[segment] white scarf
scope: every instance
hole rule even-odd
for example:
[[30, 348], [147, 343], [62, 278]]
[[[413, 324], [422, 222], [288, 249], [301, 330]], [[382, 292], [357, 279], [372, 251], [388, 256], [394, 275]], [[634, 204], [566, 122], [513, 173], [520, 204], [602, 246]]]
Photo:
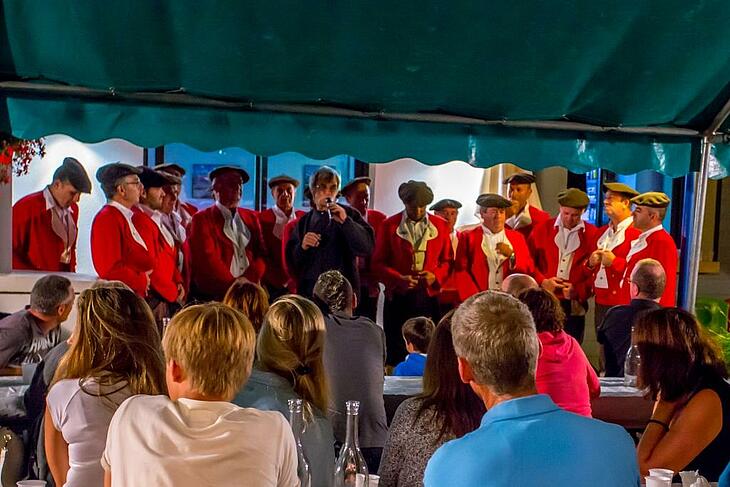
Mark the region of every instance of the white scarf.
[[580, 239], [579, 232], [585, 229], [585, 224], [583, 220], [572, 229], [568, 229], [563, 226], [561, 218], [557, 216], [554, 226], [558, 228], [554, 241], [559, 251], [558, 267], [556, 277], [568, 280], [573, 259], [574, 252], [580, 247]]
[[73, 211], [71, 208], [61, 208], [58, 204], [47, 186], [43, 191], [47, 211], [50, 210], [52, 219], [52, 229], [57, 236], [62, 240], [64, 248], [63, 252], [59, 257], [60, 262], [67, 264], [71, 262], [71, 250], [77, 238], [77, 227], [72, 217]]
[[[648, 247], [647, 239], [652, 234], [663, 230], [663, 226], [661, 224], [657, 226], [647, 230], [641, 233], [637, 239], [631, 242], [631, 247], [627, 255], [626, 260], [627, 264], [630, 261], [632, 256], [640, 252]], [[624, 272], [623, 278], [621, 282], [621, 287], [623, 287], [624, 281], [626, 277], [626, 273], [629, 267], [627, 266]]]
[[[633, 222], [633, 217], [628, 217], [623, 220], [617, 225], [615, 229], [610, 225], [598, 240], [597, 244], [598, 250], [609, 250], [611, 251], [622, 244], [625, 240], [625, 235], [626, 229], [630, 227]], [[596, 275], [594, 283], [594, 288], [608, 289], [608, 280], [606, 270], [602, 263]]]
[[154, 210], [148, 206], [143, 204], [139, 204], [138, 207], [155, 222], [162, 235], [168, 246], [173, 247], [175, 243], [173, 235], [167, 227], [163, 223], [163, 215], [159, 210]]
[[108, 205], [113, 207], [117, 209], [124, 217], [127, 222], [129, 228], [131, 233], [134, 240], [146, 250], [148, 250], [147, 246], [144, 240], [137, 230], [132, 220], [134, 213], [131, 209], [127, 208], [119, 203], [115, 201], [109, 201]]
[[250, 230], [246, 227], [237, 210], [233, 212], [216, 202], [216, 206], [224, 218], [223, 231], [226, 237], [234, 244], [233, 255], [230, 266], [230, 271], [233, 277], [240, 277], [245, 272], [249, 265], [249, 262], [245, 250], [251, 238]]
[[401, 221], [396, 231], [397, 235], [410, 243], [413, 247], [414, 261], [412, 266], [412, 270], [418, 272], [422, 272], [425, 259], [425, 254], [428, 241], [438, 237], [438, 230], [430, 221], [428, 215], [418, 222], [414, 222], [408, 218], [407, 213], [403, 211]]
[[282, 239], [285, 226], [290, 222], [296, 219], [296, 213], [293, 207], [291, 213], [288, 217], [276, 204], [272, 209], [276, 219], [275, 224], [273, 229], [273, 233], [276, 238], [280, 240]]
[[525, 206], [518, 214], [513, 215], [506, 220], [506, 225], [515, 230], [521, 228], [529, 226], [532, 222], [530, 211], [530, 206], [527, 202]]
[[513, 247], [504, 230], [493, 234], [489, 229], [482, 225], [483, 234], [481, 248], [487, 259], [489, 270], [489, 281], [488, 288], [491, 290], [499, 290], [503, 274], [501, 266], [507, 258], [502, 254], [496, 251], [496, 247], [498, 243], [505, 243], [511, 247]]

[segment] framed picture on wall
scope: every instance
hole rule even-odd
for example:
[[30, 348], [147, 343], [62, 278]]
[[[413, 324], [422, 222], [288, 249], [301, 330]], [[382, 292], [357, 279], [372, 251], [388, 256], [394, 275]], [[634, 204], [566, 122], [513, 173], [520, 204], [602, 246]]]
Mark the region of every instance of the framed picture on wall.
[[193, 164], [192, 185], [192, 198], [197, 199], [212, 199], [213, 197], [211, 190], [211, 183], [208, 176], [210, 172], [218, 167], [223, 166], [228, 164]]

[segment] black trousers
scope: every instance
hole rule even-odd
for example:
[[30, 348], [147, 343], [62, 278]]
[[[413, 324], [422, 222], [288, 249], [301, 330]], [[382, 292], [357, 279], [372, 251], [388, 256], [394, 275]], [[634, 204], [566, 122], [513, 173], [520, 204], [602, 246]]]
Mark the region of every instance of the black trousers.
[[369, 288], [365, 286], [362, 286], [358, 295], [358, 305], [356, 311], [357, 316], [358, 315], [367, 317], [376, 322], [377, 308], [378, 296], [369, 297]]
[[386, 337], [386, 349], [387, 355], [386, 364], [394, 366], [404, 360], [407, 353], [400, 328], [407, 319], [420, 316], [430, 317], [435, 323], [440, 319], [438, 298], [429, 296], [425, 289], [417, 288], [402, 294], [394, 294], [390, 299], [386, 299], [384, 307], [384, 329]]

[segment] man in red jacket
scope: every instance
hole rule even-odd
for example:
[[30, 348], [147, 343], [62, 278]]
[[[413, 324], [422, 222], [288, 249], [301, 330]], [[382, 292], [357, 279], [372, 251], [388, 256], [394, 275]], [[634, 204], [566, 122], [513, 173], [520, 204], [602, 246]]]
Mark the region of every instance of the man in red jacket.
[[528, 243], [535, 265], [535, 278], [539, 285], [559, 298], [566, 316], [565, 331], [574, 337], [580, 344], [583, 340], [585, 327], [585, 314], [588, 306], [587, 301], [592, 293], [592, 272], [584, 265], [595, 249], [598, 233], [595, 226], [582, 220], [582, 216], [590, 201], [586, 193], [575, 188], [570, 188], [558, 194], [558, 201], [560, 208], [558, 217], [553, 221], [548, 220], [533, 227]]
[[133, 221], [134, 212], [133, 208], [138, 204], [143, 189], [139, 176], [143, 169], [120, 163], [112, 163], [98, 168], [96, 175], [108, 200], [107, 204], [98, 212], [93, 221], [91, 229], [91, 250], [92, 260], [97, 273], [101, 279], [122, 281], [140, 296], [146, 297], [150, 282], [150, 275], [154, 266], [154, 257]]
[[[441, 217], [447, 222], [450, 233], [449, 236], [452, 247], [452, 253], [455, 259], [458, 247], [458, 240], [460, 232], [456, 230], [456, 224], [458, 219], [459, 209], [463, 206], [459, 201], [452, 199], [442, 199], [431, 206], [430, 209], [436, 215]], [[442, 314], [458, 305], [459, 301], [459, 297], [455, 281], [454, 266], [452, 266], [451, 272], [443, 284], [439, 298]]]
[[386, 299], [384, 311], [384, 327], [387, 344], [387, 363], [392, 366], [403, 360], [406, 354], [401, 328], [406, 319], [418, 316], [425, 316], [437, 321], [439, 317], [438, 295], [442, 284], [448, 275], [453, 261], [448, 225], [442, 218], [427, 214], [426, 208], [433, 200], [433, 191], [423, 182], [411, 180], [399, 186], [398, 194], [405, 207], [403, 211], [388, 218], [380, 225], [372, 262], [373, 272], [386, 287]]
[[12, 217], [13, 227], [13, 269], [22, 269], [60, 272], [76, 272], [76, 257], [77, 229], [79, 214], [78, 203], [81, 193], [91, 193], [91, 183], [83, 166], [75, 158], [67, 157], [54, 173], [52, 183], [41, 191], [29, 194], [17, 201], [13, 207]]
[[631, 202], [636, 205], [633, 214], [634, 226], [642, 233], [633, 241], [626, 257], [626, 265], [621, 286], [628, 287], [628, 279], [632, 273], [634, 266], [642, 259], [651, 258], [660, 262], [666, 274], [666, 287], [659, 302], [662, 307], [674, 307], [676, 300], [676, 282], [678, 255], [676, 244], [669, 233], [664, 230], [662, 223], [671, 200], [666, 194], [659, 192], [647, 192], [632, 198]]
[[168, 198], [173, 202], [174, 206], [172, 210], [178, 222], [187, 230], [191, 222], [193, 215], [199, 211], [197, 207], [190, 203], [183, 201], [180, 197], [182, 190], [182, 181], [186, 173], [185, 169], [179, 165], [174, 163], [164, 163], [155, 165], [155, 170], [169, 174], [177, 178], [179, 182], [170, 184], [170, 193], [174, 193], [174, 199]]
[[260, 212], [259, 217], [263, 238], [267, 251], [266, 270], [262, 281], [267, 290], [272, 301], [278, 297], [293, 291], [292, 281], [283, 264], [283, 257], [284, 253], [282, 239], [287, 224], [304, 215], [303, 211], [295, 210], [293, 205], [299, 181], [287, 175], [280, 175], [270, 179], [268, 185], [275, 202], [274, 206]]
[[497, 194], [487, 193], [479, 196], [476, 202], [479, 207], [479, 213], [483, 224], [460, 234], [455, 267], [455, 280], [459, 297], [463, 301], [475, 293], [487, 290], [501, 290], [502, 281], [510, 274], [518, 273], [531, 275], [535, 268], [524, 237], [520, 232], [505, 227], [506, 209], [512, 206], [511, 201]]
[[236, 278], [243, 277], [254, 283], [259, 283], [264, 273], [266, 252], [258, 219], [254, 211], [238, 207], [242, 194], [242, 187], [249, 179], [247, 172], [239, 167], [223, 166], [213, 170], [209, 175], [215, 200], [215, 204], [195, 214], [192, 219], [188, 240], [191, 258], [191, 281], [190, 298], [200, 301], [222, 300], [227, 290]]
[[535, 176], [528, 173], [516, 173], [504, 180], [503, 184], [508, 185], [508, 196], [511, 201], [511, 206], [506, 211], [507, 215], [506, 226], [511, 229], [518, 231], [527, 239], [535, 226], [544, 221], [551, 219], [550, 215], [546, 212], [534, 207], [530, 206], [528, 202], [532, 192], [532, 185], [535, 181]]

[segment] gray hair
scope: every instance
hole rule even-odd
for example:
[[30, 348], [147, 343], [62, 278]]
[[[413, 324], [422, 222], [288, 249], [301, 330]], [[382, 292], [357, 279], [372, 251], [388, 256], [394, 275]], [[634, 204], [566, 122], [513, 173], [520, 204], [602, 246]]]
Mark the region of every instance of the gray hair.
[[67, 302], [71, 296], [71, 281], [65, 277], [51, 274], [43, 277], [36, 281], [31, 291], [30, 300], [30, 308], [41, 313], [51, 315], [56, 313], [59, 306]]
[[313, 291], [314, 297], [326, 305], [330, 313], [337, 311], [343, 311], [352, 306], [353, 290], [351, 285], [347, 278], [337, 270], [330, 270], [321, 274], [315, 284]]
[[539, 343], [533, 318], [528, 308], [516, 298], [501, 292], [485, 291], [469, 298], [457, 309], [452, 319], [453, 344], [457, 355], [469, 363], [477, 383], [488, 387], [497, 394], [507, 394], [534, 387], [539, 347]]
[[647, 258], [639, 261], [636, 265], [631, 276], [631, 280], [637, 287], [639, 292], [648, 299], [658, 299], [663, 295], [666, 285], [666, 274], [664, 269], [660, 262], [654, 259]]
[[322, 166], [310, 176], [309, 181], [309, 185], [310, 189], [314, 194], [316, 185], [321, 181], [327, 181], [336, 180], [339, 189], [341, 182], [341, 177], [338, 171], [332, 167], [326, 166]]

